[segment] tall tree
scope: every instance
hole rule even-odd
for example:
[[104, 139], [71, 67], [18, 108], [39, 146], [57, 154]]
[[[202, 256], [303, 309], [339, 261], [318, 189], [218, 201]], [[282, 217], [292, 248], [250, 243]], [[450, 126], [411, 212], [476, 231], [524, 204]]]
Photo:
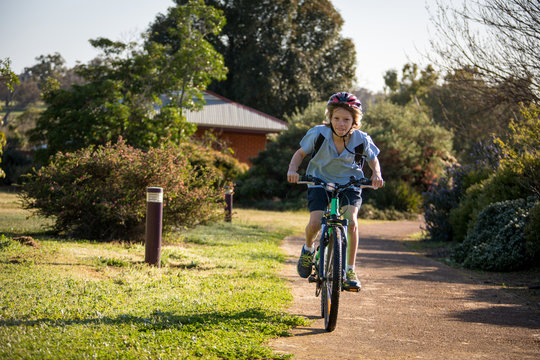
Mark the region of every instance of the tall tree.
[[[13, 92], [13, 85], [18, 84], [19, 80], [15, 73], [11, 69], [11, 62], [9, 58], [5, 59], [0, 59], [0, 84], [5, 86]], [[5, 134], [0, 131], [0, 163], [1, 161], [1, 156], [3, 152], [3, 148], [6, 142]], [[5, 175], [4, 171], [0, 168], [0, 178], [4, 177]], [[0, 116], [0, 124], [2, 123], [2, 119]], [[1, 104], [0, 109], [1, 111]]]
[[[211, 36], [210, 41], [217, 51], [223, 54], [229, 72], [226, 80], [212, 83], [210, 88], [226, 97], [277, 117], [282, 117], [286, 114], [292, 114], [297, 109], [302, 110], [311, 102], [326, 99], [330, 93], [351, 88], [355, 72], [356, 53], [352, 41], [339, 35], [344, 21], [329, 0], [298, 1], [280, 0], [205, 0], [206, 4], [211, 5], [223, 11], [227, 19], [227, 23], [219, 36]], [[161, 26], [174, 22], [170, 19], [163, 19]], [[159, 42], [164, 41], [154, 36], [152, 40]], [[185, 0], [176, 0], [176, 4], [183, 4]]]
[[483, 102], [495, 105], [501, 102], [524, 103], [540, 103], [540, 25], [540, 5], [539, 1], [521, 0], [479, 0], [475, 1], [464, 1], [460, 8], [452, 8], [438, 1], [436, 11], [431, 17], [435, 27], [435, 38], [432, 42], [432, 47], [438, 56], [432, 60], [449, 71], [461, 69], [472, 69], [477, 73], [477, 78], [470, 78], [462, 82], [464, 88], [477, 90], [478, 96]]
[[[201, 105], [193, 102], [193, 96], [203, 97], [200, 93], [213, 78], [221, 79], [225, 73], [222, 59], [204, 39], [205, 33], [201, 31], [209, 28], [211, 33], [218, 33], [224, 20], [217, 10], [207, 6], [200, 0], [192, 0], [187, 4], [172, 10], [179, 15], [176, 25], [167, 35], [173, 40], [170, 44], [160, 44], [149, 41], [142, 47], [135, 43], [126, 44], [103, 38], [91, 40], [91, 44], [102, 51], [102, 55], [88, 64], [79, 66], [77, 72], [87, 83], [68, 89], [60, 89], [58, 82], [49, 81], [44, 92], [44, 99], [48, 107], [39, 119], [30, 139], [47, 144], [41, 161], [58, 151], [71, 151], [91, 145], [98, 145], [116, 141], [120, 135], [132, 146], [146, 148], [161, 145], [166, 138], [178, 142], [195, 131], [194, 125], [187, 122], [182, 113], [183, 108], [193, 109]], [[156, 104], [160, 103], [160, 95], [169, 95], [169, 101], [156, 112]]]
[[390, 99], [394, 104], [405, 105], [413, 101], [417, 103], [425, 101], [429, 93], [430, 89], [436, 85], [439, 75], [431, 65], [428, 65], [421, 71], [416, 63], [408, 63], [403, 66], [402, 70], [401, 79], [399, 79], [397, 71], [393, 70], [387, 71], [384, 76], [386, 91], [389, 93]]

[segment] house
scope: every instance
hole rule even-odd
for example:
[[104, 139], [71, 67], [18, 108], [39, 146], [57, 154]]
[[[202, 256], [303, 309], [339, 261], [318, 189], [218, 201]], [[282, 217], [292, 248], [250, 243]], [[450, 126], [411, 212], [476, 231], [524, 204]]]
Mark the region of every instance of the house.
[[234, 157], [241, 162], [251, 165], [249, 159], [257, 156], [257, 154], [265, 148], [268, 134], [278, 133], [287, 129], [287, 123], [283, 121], [249, 107], [242, 105], [210, 91], [204, 91], [205, 104], [202, 110], [198, 111], [185, 111], [187, 121], [191, 122], [196, 124], [198, 129], [195, 135], [201, 136], [204, 132], [210, 130], [221, 139], [225, 140], [234, 151]]

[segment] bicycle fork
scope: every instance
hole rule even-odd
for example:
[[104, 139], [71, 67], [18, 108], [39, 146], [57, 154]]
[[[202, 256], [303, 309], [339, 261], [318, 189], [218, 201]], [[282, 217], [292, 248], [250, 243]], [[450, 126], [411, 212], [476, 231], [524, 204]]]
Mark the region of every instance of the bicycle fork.
[[[346, 279], [346, 271], [348, 264], [348, 240], [347, 236], [348, 220], [333, 219], [329, 225], [327, 218], [322, 219], [321, 235], [319, 247], [316, 253], [314, 262], [315, 268], [315, 274], [309, 277], [309, 282], [316, 282], [317, 284], [316, 296], [318, 296], [320, 292], [320, 286], [322, 282], [326, 277], [326, 274], [324, 268], [324, 257], [327, 249], [332, 238], [332, 232], [337, 230], [338, 228], [342, 235], [341, 239], [342, 243], [341, 260], [342, 268], [342, 279]], [[341, 289], [343, 292], [343, 283]]]

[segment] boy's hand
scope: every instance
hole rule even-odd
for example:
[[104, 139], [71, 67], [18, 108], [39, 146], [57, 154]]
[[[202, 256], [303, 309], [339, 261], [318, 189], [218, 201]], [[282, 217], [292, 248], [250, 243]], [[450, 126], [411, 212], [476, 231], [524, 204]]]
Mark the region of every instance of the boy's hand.
[[300, 175], [295, 171], [288, 171], [287, 174], [287, 179], [289, 183], [296, 183], [299, 181]]
[[381, 174], [375, 173], [371, 176], [372, 186], [374, 186], [378, 188], [380, 188], [384, 186], [384, 181]]

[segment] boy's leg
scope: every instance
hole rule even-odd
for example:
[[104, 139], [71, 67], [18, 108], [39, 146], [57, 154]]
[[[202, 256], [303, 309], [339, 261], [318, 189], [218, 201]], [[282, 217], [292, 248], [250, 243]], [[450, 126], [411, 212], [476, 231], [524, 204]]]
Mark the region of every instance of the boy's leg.
[[353, 291], [359, 291], [361, 288], [361, 284], [357, 277], [355, 270], [355, 263], [358, 247], [358, 224], [357, 220], [358, 212], [359, 208], [355, 206], [349, 206], [351, 205], [345, 207], [344, 218], [349, 219], [348, 226], [348, 267], [346, 273], [346, 278], [344, 282], [344, 286], [346, 290]]
[[318, 233], [321, 228], [321, 219], [323, 215], [324, 211], [311, 211], [310, 214], [310, 218], [305, 230], [306, 239], [305, 243], [307, 247], [313, 247], [314, 242], [316, 237]]
[[297, 270], [300, 277], [305, 278], [309, 277], [311, 275], [313, 258], [315, 250], [313, 245], [315, 238], [321, 227], [321, 218], [323, 214], [323, 211], [312, 211], [310, 214], [310, 220], [306, 228], [306, 239], [305, 244], [302, 248], [301, 252], [300, 257], [297, 264]]
[[348, 220], [348, 265], [354, 267], [357, 253], [358, 245], [358, 223], [357, 219], [359, 208], [355, 206], [349, 206], [344, 207], [344, 218]]

